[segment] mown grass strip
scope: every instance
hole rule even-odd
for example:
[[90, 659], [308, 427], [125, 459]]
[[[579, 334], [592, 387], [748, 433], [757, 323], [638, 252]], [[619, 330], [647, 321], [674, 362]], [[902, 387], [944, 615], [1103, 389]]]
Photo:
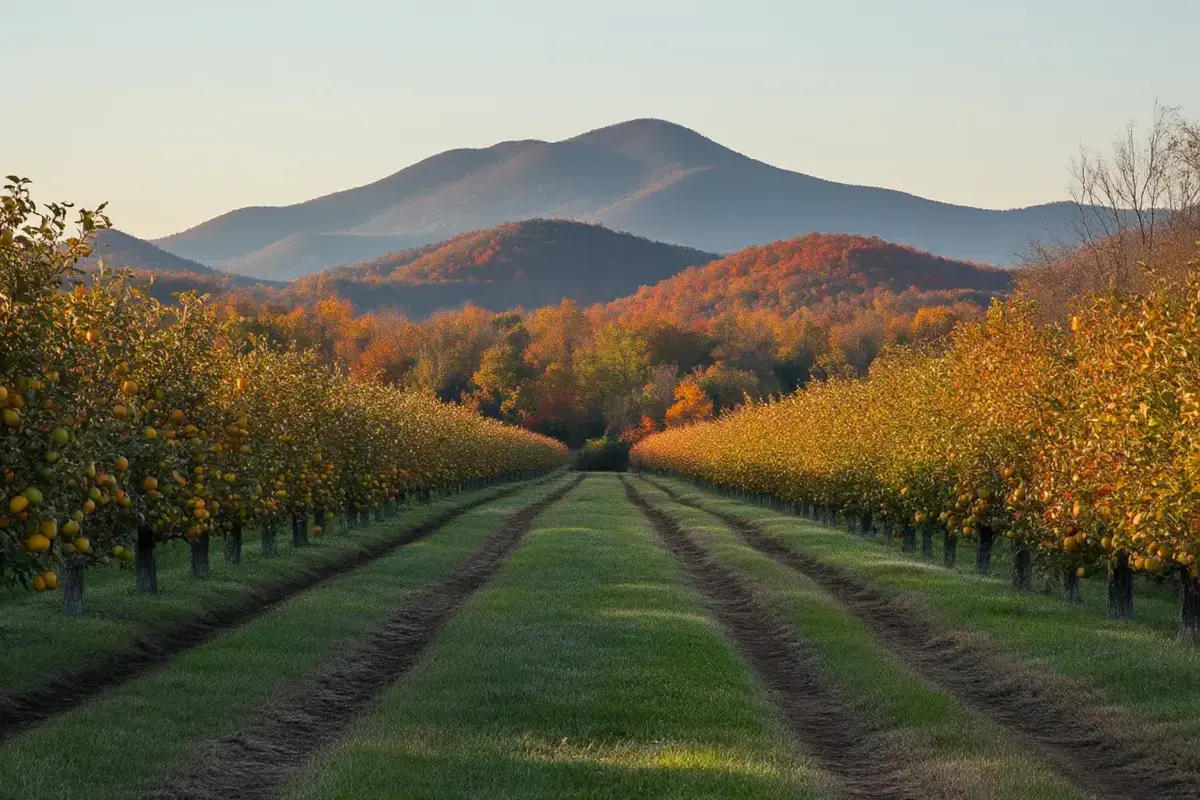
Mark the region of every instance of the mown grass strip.
[[[680, 494], [682, 502], [694, 503], [725, 518], [753, 546], [814, 578], [868, 625], [875, 634], [909, 664], [1013, 730], [1022, 734], [1059, 768], [1100, 796], [1121, 796], [1144, 789], [1162, 797], [1200, 797], [1200, 765], [1196, 761], [1195, 717], [1179, 710], [1200, 704], [1200, 656], [1142, 629], [1139, 636], [1116, 638], [1112, 632], [1137, 630], [1134, 624], [1067, 616], [1048, 598], [1018, 594], [998, 582], [949, 572], [896, 559], [867, 542], [767, 510], [721, 499], [668, 480], [660, 484]], [[1171, 678], [1147, 691], [1137, 684], [1158, 671]], [[1173, 702], [1176, 714], [1154, 716], [1164, 698]], [[1047, 627], [1039, 612], [1059, 621], [1055, 627]], [[1016, 618], [1008, 611], [1016, 605], [1027, 614]]]
[[576, 487], [584, 476], [578, 475], [511, 513], [497, 530], [487, 536], [478, 547], [449, 574], [412, 592], [395, 613], [355, 644], [344, 655], [255, 714], [241, 729], [217, 742], [211, 754], [198, 769], [179, 775], [158, 796], [181, 800], [273, 800], [280, 785], [299, 770], [321, 746], [337, 738], [383, 690], [409, 670], [445, 622], [452, 617], [460, 605], [486, 584], [518, 545], [538, 515]]
[[636, 510], [626, 502], [616, 476], [594, 474], [561, 503], [548, 510], [492, 583], [462, 608], [415, 667], [358, 726], [354, 736], [331, 749], [283, 795], [290, 798], [433, 797], [542, 798], [736, 797], [743, 798], [831, 797], [812, 763], [793, 761], [789, 738], [748, 668], [680, 577]]
[[812, 581], [741, 542], [725, 523], [707, 512], [673, 502], [665, 493], [645, 481], [638, 487], [652, 502], [683, 524], [695, 540], [724, 564], [757, 587], [763, 600], [803, 636], [824, 677], [892, 751], [903, 757], [905, 782], [920, 787], [924, 796], [988, 800], [1039, 798], [1048, 800], [1085, 797], [1002, 729], [981, 719], [956, 699], [916, 676], [892, 654], [880, 646], [866, 626]]
[[[0, 741], [17, 731], [71, 707], [94, 694], [157, 665], [205, 641], [223, 629], [244, 623], [289, 597], [420, 538], [468, 510], [518, 490], [519, 484], [487, 490], [407, 511], [392, 520], [353, 535], [325, 538], [322, 544], [294, 550], [286, 560], [268, 559], [229, 567], [222, 577], [199, 582], [182, 579], [175, 591], [152, 596], [137, 595], [128, 583], [122, 588], [107, 584], [109, 602], [98, 611], [100, 635], [89, 635], [89, 618], [64, 620], [39, 637], [31, 624], [48, 609], [40, 607], [41, 615], [21, 607], [5, 615], [13, 629], [4, 636], [24, 640], [22, 647], [14, 648], [8, 669], [23, 665], [16, 687], [6, 687], [0, 698]], [[172, 562], [166, 571], [179, 573], [183, 567]]]
[[770, 693], [786, 725], [837, 781], [839, 790], [846, 796], [870, 799], [923, 797], [927, 794], [908, 784], [902, 777], [897, 756], [883, 741], [870, 737], [861, 719], [851, 712], [845, 699], [824, 676], [810, 651], [809, 645], [778, 616], [751, 585], [717, 561], [676, 518], [649, 502], [631, 480], [624, 481], [628, 499], [641, 510], [690, 583], [701, 594], [729, 637], [736, 643]]
[[447, 574], [503, 523], [505, 515], [548, 489], [526, 486], [516, 493], [466, 513], [437, 533], [286, 601], [272, 611], [180, 657], [172, 663], [106, 693], [0, 745], [0, 774], [5, 776], [3, 791], [30, 800], [85, 797], [99, 800], [144, 797], [178, 771], [206, 762], [211, 750], [205, 744], [235, 731], [253, 714], [288, 686], [302, 680], [383, 622], [416, 589]]

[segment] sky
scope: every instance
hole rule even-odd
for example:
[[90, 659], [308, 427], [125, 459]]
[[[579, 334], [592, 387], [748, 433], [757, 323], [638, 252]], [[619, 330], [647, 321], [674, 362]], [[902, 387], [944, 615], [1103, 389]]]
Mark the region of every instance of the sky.
[[970, 0], [606, 0], [335, 0], [106, 0], [0, 0], [0, 173], [32, 178], [35, 198], [93, 205], [106, 200], [115, 226], [144, 238], [164, 236], [241, 206], [288, 204], [376, 180], [438, 152], [514, 139], [559, 139], [639, 116], [669, 119], [766, 163], [832, 180], [893, 188], [943, 201], [990, 208], [1018, 207], [1067, 197], [1070, 160], [1082, 145], [1105, 149], [1129, 121], [1149, 122], [1156, 102], [1181, 106], [1185, 116], [1200, 118], [1200, 0]]

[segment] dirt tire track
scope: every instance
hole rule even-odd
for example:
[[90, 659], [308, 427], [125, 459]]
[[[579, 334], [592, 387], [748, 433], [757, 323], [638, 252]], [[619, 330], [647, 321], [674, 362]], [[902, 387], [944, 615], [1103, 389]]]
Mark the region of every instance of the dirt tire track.
[[986, 644], [962, 632], [942, 630], [911, 602], [870, 585], [866, 580], [792, 549], [757, 523], [685, 498], [668, 486], [644, 476], [638, 476], [676, 502], [717, 517], [750, 547], [811, 579], [837, 599], [869, 629], [877, 639], [923, 677], [946, 690], [1017, 736], [1081, 789], [1099, 798], [1200, 799], [1200, 759], [1123, 712], [1106, 704], [1082, 686], [1066, 678], [1031, 669], [990, 650]]
[[296, 595], [342, 574], [363, 566], [402, 547], [423, 539], [455, 519], [485, 504], [503, 499], [533, 484], [527, 480], [438, 513], [425, 521], [406, 528], [395, 536], [369, 543], [358, 550], [342, 554], [337, 558], [256, 587], [231, 602], [212, 609], [199, 616], [142, 636], [126, 647], [89, 666], [55, 675], [33, 689], [8, 695], [0, 693], [0, 744], [12, 735], [77, 706], [91, 697], [127, 681], [205, 643], [223, 631], [242, 625]]
[[868, 732], [859, 719], [838, 700], [838, 693], [821, 676], [821, 669], [793, 629], [784, 623], [750, 586], [718, 563], [675, 519], [646, 499], [628, 478], [623, 478], [627, 498], [640, 510], [693, 586], [700, 592], [719, 622], [768, 688], [789, 729], [804, 746], [803, 753], [815, 756], [824, 768], [839, 781], [839, 787], [847, 796], [867, 798], [913, 798], [930, 796], [908, 787], [902, 768], [890, 750]]
[[219, 740], [197, 770], [182, 774], [149, 797], [176, 800], [263, 800], [274, 797], [284, 782], [305, 765], [319, 748], [337, 738], [383, 690], [406, 673], [456, 610], [495, 575], [543, 511], [577, 486], [585, 477], [581, 474], [538, 500], [512, 513], [498, 531], [491, 535], [446, 578], [413, 591], [396, 614], [379, 629], [363, 638], [348, 654], [263, 709], [242, 731]]

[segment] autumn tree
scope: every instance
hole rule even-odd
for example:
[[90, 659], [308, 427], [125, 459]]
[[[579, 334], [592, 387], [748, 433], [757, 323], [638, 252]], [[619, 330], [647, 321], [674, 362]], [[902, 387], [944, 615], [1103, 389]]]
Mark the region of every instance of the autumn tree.
[[920, 342], [933, 341], [942, 338], [952, 330], [959, 320], [952, 310], [945, 306], [938, 305], [922, 308], [916, 313], [911, 323], [911, 334], [913, 339]]
[[735, 369], [723, 364], [715, 364], [707, 368], [693, 373], [693, 381], [708, 397], [716, 410], [720, 411], [741, 405], [747, 397], [756, 398], [760, 396], [758, 376], [749, 371]]
[[534, 373], [526, 361], [526, 351], [532, 339], [519, 314], [499, 315], [492, 323], [501, 337], [500, 341], [483, 351], [478, 369], [473, 373], [471, 381], [474, 387], [473, 397], [478, 407], [486, 413], [508, 421], [517, 421], [523, 412], [527, 413], [532, 405], [526, 385]]
[[829, 339], [827, 327], [818, 323], [808, 312], [802, 313], [786, 320], [780, 318], [776, 323], [777, 359], [772, 369], [781, 392], [789, 392], [806, 384], [812, 376], [813, 369], [818, 358], [829, 349]]
[[415, 384], [420, 387], [432, 391], [444, 400], [457, 400], [464, 392], [469, 394], [471, 377], [477, 369], [483, 352], [497, 341], [496, 330], [492, 323], [492, 314], [476, 306], [468, 305], [461, 309], [436, 313], [425, 325], [425, 334], [420, 340], [414, 372]]
[[708, 395], [694, 379], [689, 378], [679, 383], [674, 392], [675, 401], [666, 412], [666, 426], [671, 427], [676, 427], [712, 419], [714, 415], [714, 405]]
[[861, 312], [846, 322], [833, 325], [830, 329], [830, 337], [831, 349], [840, 351], [843, 362], [853, 370], [853, 374], [859, 377], [865, 376], [870, 365], [879, 354], [886, 342], [885, 319], [883, 314], [874, 310]]
[[775, 329], [770, 323], [771, 314], [743, 311], [730, 311], [715, 319], [712, 328], [716, 344], [713, 350], [713, 361], [725, 363], [731, 369], [762, 375], [770, 374], [776, 361], [778, 346]]
[[655, 315], [640, 319], [635, 324], [622, 318], [622, 323], [631, 325], [645, 339], [652, 364], [675, 365], [681, 375], [699, 366], [705, 366], [712, 362], [715, 340], [708, 326], [681, 320], [664, 315]]
[[572, 300], [565, 299], [558, 305], [541, 308], [530, 314], [525, 323], [531, 338], [525, 357], [535, 369], [543, 372], [552, 364], [558, 364], [564, 370], [571, 373], [574, 369], [576, 357], [593, 335], [591, 322]]
[[638, 396], [649, 377], [651, 364], [645, 342], [639, 335], [615, 323], [611, 323], [597, 333], [589, 348], [582, 353], [578, 368], [583, 400], [591, 406], [599, 409], [610, 432], [619, 433], [633, 424], [638, 404]]
[[641, 410], [644, 418], [649, 418], [652, 423], [661, 425], [665, 417], [667, 410], [675, 400], [676, 389], [678, 382], [678, 368], [674, 363], [660, 364], [655, 365], [650, 371], [650, 376], [642, 391]]
[[397, 312], [391, 311], [369, 315], [371, 338], [350, 366], [351, 373], [357, 377], [379, 381], [386, 384], [403, 384], [416, 366], [417, 361], [418, 339], [423, 335], [419, 327]]
[[593, 432], [586, 429], [583, 413], [578, 404], [578, 386], [575, 376], [558, 363], [551, 363], [542, 373], [531, 380], [528, 386], [532, 398], [533, 410], [523, 421], [526, 426], [541, 433], [553, 436], [575, 447]]

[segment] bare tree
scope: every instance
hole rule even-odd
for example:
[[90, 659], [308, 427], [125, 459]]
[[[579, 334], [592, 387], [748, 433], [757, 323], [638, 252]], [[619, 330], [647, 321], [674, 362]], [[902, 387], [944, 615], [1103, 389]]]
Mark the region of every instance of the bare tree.
[[1200, 236], [1200, 127], [1183, 119], [1177, 108], [1156, 105], [1149, 129], [1143, 132], [1134, 121], [1129, 123], [1108, 154], [1097, 154], [1083, 147], [1071, 166], [1071, 196], [1077, 208], [1073, 242], [1032, 242], [1016, 278], [1016, 294], [1034, 301], [1036, 316], [1046, 322], [1064, 322], [1074, 299], [1100, 290], [1141, 291], [1155, 275], [1170, 278], [1181, 275], [1195, 252], [1195, 242]]
[[1200, 161], [1195, 148], [1195, 129], [1180, 117], [1178, 108], [1156, 105], [1150, 127], [1143, 137], [1134, 121], [1128, 124], [1123, 135], [1114, 141], [1111, 154], [1107, 156], [1082, 148], [1079, 157], [1073, 161], [1071, 196], [1079, 211], [1074, 231], [1082, 245], [1081, 254], [1090, 261], [1098, 284], [1120, 289], [1137, 288], [1143, 275], [1138, 263], [1154, 263], [1156, 245], [1180, 229], [1195, 228], [1197, 207], [1200, 200]]

